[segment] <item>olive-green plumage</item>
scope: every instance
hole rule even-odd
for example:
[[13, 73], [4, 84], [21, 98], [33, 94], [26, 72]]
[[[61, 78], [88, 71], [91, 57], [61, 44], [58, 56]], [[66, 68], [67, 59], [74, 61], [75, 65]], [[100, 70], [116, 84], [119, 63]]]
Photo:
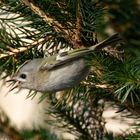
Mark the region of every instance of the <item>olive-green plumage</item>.
[[78, 84], [88, 75], [90, 70], [89, 66], [87, 66], [84, 55], [85, 56], [94, 51], [97, 51], [111, 44], [111, 43], [115, 43], [119, 41], [120, 39], [117, 34], [114, 35], [99, 43], [86, 49], [81, 49], [73, 50], [68, 52], [64, 52], [45, 58], [34, 59], [30, 61], [21, 67], [15, 75], [11, 81], [13, 81], [17, 82], [19, 87], [21, 88], [25, 88], [37, 91], [44, 92], [55, 92], [69, 88], [70, 88]]

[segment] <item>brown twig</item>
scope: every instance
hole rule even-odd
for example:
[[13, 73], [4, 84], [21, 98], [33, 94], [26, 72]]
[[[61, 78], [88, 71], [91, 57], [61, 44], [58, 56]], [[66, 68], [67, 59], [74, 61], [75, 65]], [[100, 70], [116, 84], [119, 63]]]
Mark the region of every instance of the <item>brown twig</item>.
[[[81, 84], [85, 86], [87, 86], [91, 88], [91, 87], [95, 88], [99, 88], [109, 93], [110, 94], [111, 94], [115, 97], [116, 96], [115, 93], [114, 86], [107, 83], [95, 84], [95, 83], [83, 81]], [[129, 99], [127, 99], [124, 103], [120, 103], [122, 102], [118, 99], [116, 97], [114, 100], [117, 104], [122, 105], [124, 105], [126, 109], [132, 113], [133, 114], [139, 117], [140, 117], [140, 111], [139, 107], [133, 105]]]
[[60, 23], [53, 17], [48, 13], [45, 13], [39, 6], [35, 5], [35, 2], [34, 4], [33, 0], [32, 1], [26, 0], [22, 0], [23, 3], [28, 7], [36, 14], [39, 16], [49, 25], [57, 32], [62, 35], [62, 36], [67, 42], [73, 46], [73, 48], [82, 47], [84, 46], [82, 41], [81, 39], [82, 23], [83, 22], [80, 8], [80, 1], [78, 0], [77, 5], [77, 13], [76, 28], [70, 29], [69, 29], [65, 27]]
[[67, 40], [69, 43], [74, 45], [70, 38], [69, 31], [64, 27], [56, 20], [49, 15], [49, 13], [45, 13], [43, 10], [42, 11], [40, 7], [36, 6], [33, 2], [33, 1], [26, 0], [22, 0], [23, 3], [28, 7], [35, 13], [39, 16], [49, 25], [57, 32], [61, 33], [65, 40]]
[[77, 18], [76, 25], [75, 38], [76, 46], [77, 44], [79, 48], [80, 47], [82, 43], [81, 37], [82, 25], [82, 17], [80, 7], [80, 1], [78, 0], [77, 5]]
[[10, 51], [5, 53], [1, 53], [0, 55], [0, 59], [4, 58], [4, 57], [16, 55], [20, 53], [28, 50], [29, 49], [33, 48], [34, 46], [42, 44], [44, 42], [46, 42], [46, 39], [40, 39], [36, 41], [35, 41], [29, 45], [21, 47], [20, 46], [17, 50], [15, 47], [15, 49], [9, 46], [8, 45], [9, 50], [12, 50]]
[[45, 13], [37, 6], [33, 3], [33, 1], [26, 0], [22, 0], [23, 3], [27, 6], [35, 13], [41, 17], [46, 23], [53, 27], [54, 27], [55, 31], [60, 32], [62, 32], [63, 29], [63, 32], [67, 33], [67, 29], [66, 31], [61, 24], [57, 21], [53, 19], [50, 15]]

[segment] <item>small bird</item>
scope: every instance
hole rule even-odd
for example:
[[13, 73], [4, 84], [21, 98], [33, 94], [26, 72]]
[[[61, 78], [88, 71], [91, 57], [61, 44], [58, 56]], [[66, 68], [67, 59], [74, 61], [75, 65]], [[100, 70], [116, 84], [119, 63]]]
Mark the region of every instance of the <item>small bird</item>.
[[90, 69], [89, 65], [86, 63], [85, 56], [93, 52], [94, 51], [98, 51], [104, 48], [113, 43], [115, 43], [121, 40], [119, 34], [114, 34], [112, 36], [97, 44], [88, 48], [85, 48], [68, 51], [63, 52], [44, 58], [39, 58], [28, 61], [22, 66], [19, 69], [13, 77], [7, 82], [14, 82], [14, 88], [18, 87], [20, 88], [24, 88], [41, 92], [55, 92], [63, 90], [74, 87], [74, 86], [79, 84], [89, 73]]

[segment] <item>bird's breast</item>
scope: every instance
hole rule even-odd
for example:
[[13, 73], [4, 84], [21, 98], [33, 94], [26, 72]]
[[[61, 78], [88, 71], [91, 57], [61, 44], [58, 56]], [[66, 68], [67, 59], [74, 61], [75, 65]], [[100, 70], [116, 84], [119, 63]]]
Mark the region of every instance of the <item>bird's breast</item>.
[[82, 59], [77, 59], [79, 60], [75, 60], [71, 62], [68, 62], [68, 64], [65, 64], [60, 67], [56, 68], [58, 69], [50, 70], [49, 73], [50, 73], [48, 78], [46, 82], [43, 84], [45, 84], [44, 87], [46, 88], [42, 89], [49, 92], [54, 92], [67, 89], [68, 88], [70, 88], [78, 84], [88, 75], [89, 71], [89, 69], [85, 63], [86, 62]]

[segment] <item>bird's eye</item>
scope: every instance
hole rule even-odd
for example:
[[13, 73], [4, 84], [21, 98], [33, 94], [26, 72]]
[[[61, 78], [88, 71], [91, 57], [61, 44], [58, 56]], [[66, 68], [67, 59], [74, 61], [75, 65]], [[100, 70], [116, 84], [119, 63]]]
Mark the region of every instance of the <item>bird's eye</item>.
[[19, 77], [23, 79], [26, 79], [27, 75], [25, 74], [20, 74], [20, 76]]

